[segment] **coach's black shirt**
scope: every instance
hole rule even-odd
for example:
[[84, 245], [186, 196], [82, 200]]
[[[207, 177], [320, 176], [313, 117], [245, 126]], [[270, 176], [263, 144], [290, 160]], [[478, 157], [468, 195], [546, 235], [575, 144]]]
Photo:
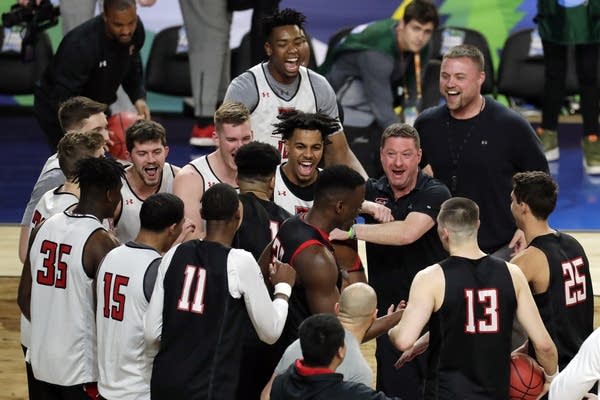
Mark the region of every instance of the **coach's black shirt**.
[[[400, 246], [379, 245], [370, 243], [366, 245], [369, 279], [370, 283], [376, 290], [378, 297], [379, 314], [384, 316], [390, 304], [396, 304], [401, 300], [408, 300], [409, 289], [413, 279], [418, 271], [443, 259], [449, 254], [444, 250], [437, 234], [435, 225], [420, 238], [411, 244]], [[365, 199], [384, 205], [391, 209], [394, 220], [404, 220], [410, 212], [419, 212], [430, 216], [435, 222], [442, 203], [451, 197], [447, 187], [439, 181], [419, 171], [415, 188], [405, 196], [396, 199], [385, 175], [378, 179], [371, 179], [367, 180]], [[371, 216], [365, 215], [365, 223], [377, 223]]]

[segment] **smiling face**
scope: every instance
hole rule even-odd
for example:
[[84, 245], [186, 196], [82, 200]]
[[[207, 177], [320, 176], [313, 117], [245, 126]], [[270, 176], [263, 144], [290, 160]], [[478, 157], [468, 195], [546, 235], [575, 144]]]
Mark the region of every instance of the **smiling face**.
[[236, 171], [237, 167], [235, 163], [235, 155], [240, 147], [252, 141], [253, 135], [249, 121], [245, 121], [243, 124], [235, 125], [228, 123], [223, 123], [219, 132], [215, 132], [215, 141], [218, 147], [218, 152], [224, 163], [229, 169]]
[[421, 159], [422, 150], [418, 149], [413, 138], [397, 137], [392, 136], [386, 139], [380, 151], [380, 158], [382, 167], [395, 196], [398, 197], [407, 194], [415, 187], [418, 174], [418, 165]]
[[288, 153], [288, 158], [287, 163], [283, 166], [285, 174], [292, 183], [301, 186], [308, 186], [316, 181], [318, 174], [317, 167], [323, 155], [324, 145], [321, 132], [317, 130], [295, 129], [290, 139], [287, 140], [285, 146]]
[[130, 154], [130, 159], [132, 163], [132, 171], [147, 187], [156, 187], [161, 184], [162, 173], [167, 155], [169, 150], [168, 147], [163, 145], [159, 139], [155, 141], [135, 142]]
[[433, 22], [421, 23], [414, 19], [411, 19], [408, 23], [404, 23], [404, 20], [399, 22], [396, 28], [396, 37], [399, 48], [403, 51], [407, 51], [417, 53], [428, 43], [431, 38], [435, 27]]
[[134, 7], [129, 7], [122, 10], [113, 9], [108, 9], [103, 15], [107, 35], [112, 39], [116, 40], [122, 44], [129, 44], [137, 27], [137, 19], [136, 8]]
[[305, 51], [306, 39], [299, 27], [296, 25], [287, 25], [274, 28], [265, 46], [265, 50], [269, 58], [268, 67], [270, 72], [278, 82], [286, 84], [292, 83], [299, 73], [299, 67], [302, 61], [302, 57], [306, 57]]
[[461, 118], [461, 116], [469, 117], [477, 114], [481, 106], [480, 95], [481, 87], [485, 79], [485, 74], [477, 65], [474, 61], [467, 57], [462, 57], [458, 58], [445, 58], [441, 65], [439, 85], [441, 94], [446, 100], [447, 106], [454, 117]]

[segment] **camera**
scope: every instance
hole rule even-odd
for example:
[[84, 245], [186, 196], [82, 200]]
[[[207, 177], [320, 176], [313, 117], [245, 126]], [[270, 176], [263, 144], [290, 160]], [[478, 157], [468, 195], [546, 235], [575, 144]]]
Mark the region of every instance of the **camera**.
[[9, 11], [2, 14], [2, 23], [4, 27], [8, 27], [19, 26], [23, 27], [22, 54], [25, 61], [31, 61], [33, 57], [33, 51], [37, 38], [38, 33], [58, 24], [58, 18], [60, 14], [59, 7], [55, 7], [50, 0], [41, 0], [40, 4], [36, 4], [36, 0], [30, 0], [29, 4], [25, 6], [18, 4], [13, 5]]

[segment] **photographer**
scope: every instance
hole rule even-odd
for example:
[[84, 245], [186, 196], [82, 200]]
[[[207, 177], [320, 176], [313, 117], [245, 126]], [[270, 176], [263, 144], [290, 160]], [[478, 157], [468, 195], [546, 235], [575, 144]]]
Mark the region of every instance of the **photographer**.
[[106, 104], [111, 104], [115, 101], [118, 88], [121, 84], [140, 115], [146, 119], [150, 119], [150, 111], [145, 100], [146, 93], [143, 82], [142, 64], [139, 52], [143, 45], [145, 37], [144, 28], [136, 12], [136, 0], [104, 0], [103, 13], [73, 29], [63, 38], [53, 59], [36, 85], [34, 92], [34, 112], [43, 130], [47, 136], [50, 146], [54, 150], [63, 133], [57, 118], [58, 105], [63, 101], [73, 96], [81, 95]]

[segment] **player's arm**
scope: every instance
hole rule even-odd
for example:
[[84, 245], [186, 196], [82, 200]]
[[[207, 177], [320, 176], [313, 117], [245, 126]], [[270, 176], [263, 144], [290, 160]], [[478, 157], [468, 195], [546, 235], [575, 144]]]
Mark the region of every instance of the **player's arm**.
[[[410, 212], [404, 221], [396, 221], [380, 224], [354, 224], [352, 228], [356, 239], [363, 240], [367, 242], [385, 245], [405, 245], [413, 243], [420, 238], [436, 224], [432, 217], [424, 213], [418, 212]], [[334, 237], [337, 239], [337, 232]]]
[[328, 138], [329, 143], [326, 144], [324, 154], [324, 164], [326, 167], [332, 165], [341, 164], [350, 167], [358, 172], [367, 180], [368, 176], [362, 165], [352, 151], [349, 146], [344, 132], [341, 129], [339, 132], [329, 135]]
[[187, 239], [202, 239], [205, 234], [204, 223], [200, 215], [201, 201], [204, 191], [204, 182], [202, 176], [196, 171], [194, 167], [190, 165], [185, 165], [175, 177], [173, 183], [173, 193], [183, 201], [184, 205], [184, 217], [191, 220], [195, 228], [193, 232], [189, 235]]
[[549, 287], [550, 273], [548, 261], [544, 253], [539, 249], [535, 247], [529, 247], [514, 257], [510, 262], [516, 265], [520, 268], [533, 291], [533, 293], [544, 293]]
[[[30, 314], [30, 308], [32, 284], [31, 266], [29, 252], [27, 250], [18, 287], [18, 291], [17, 302], [20, 309], [24, 316], [29, 320], [31, 319]], [[28, 247], [30, 250], [41, 224], [37, 228], [33, 230], [29, 238]]]
[[390, 330], [389, 335], [392, 342], [399, 350], [404, 351], [410, 349], [418, 338], [436, 307], [436, 294], [439, 293], [443, 294], [444, 286], [443, 275], [439, 264], [435, 264], [417, 273], [411, 285], [409, 296], [408, 303], [400, 321], [395, 327]]
[[342, 289], [349, 285], [358, 282], [362, 282], [367, 283], [367, 279], [362, 261], [358, 252], [358, 245], [356, 240], [346, 240], [342, 241], [333, 241], [332, 244], [334, 248], [334, 255], [338, 268], [342, 273], [343, 280]]
[[376, 221], [380, 223], [384, 223], [389, 222], [394, 220], [391, 209], [382, 204], [379, 204], [368, 200], [364, 200], [361, 206], [360, 214], [367, 214], [372, 216]]
[[83, 254], [83, 267], [88, 277], [95, 279], [96, 277], [98, 268], [102, 260], [108, 252], [118, 246], [119, 242], [110, 233], [103, 229], [97, 229], [89, 238], [84, 247]]
[[235, 298], [243, 297], [251, 321], [261, 341], [271, 344], [278, 340], [285, 325], [288, 311], [288, 299], [295, 281], [295, 270], [287, 264], [272, 265], [270, 272], [270, 278], [275, 285], [274, 299], [272, 300], [265, 285], [261, 271], [251, 253], [238, 249], [231, 249], [228, 258], [228, 275], [230, 294]]
[[580, 400], [593, 386], [600, 378], [600, 329], [596, 329], [583, 343], [575, 356], [551, 383], [549, 394], [549, 400]]
[[30, 231], [30, 227], [33, 217], [35, 209], [41, 198], [46, 192], [64, 183], [65, 177], [60, 169], [56, 168], [57, 169], [51, 169], [40, 175], [33, 188], [30, 198], [23, 215], [19, 237], [19, 258], [21, 262], [24, 262], [28, 248], [28, 240]]
[[[366, 179], [369, 178], [363, 167], [352, 151], [349, 146], [341, 124], [337, 132], [328, 135], [323, 158], [325, 166], [340, 164], [346, 165], [354, 169]], [[339, 117], [336, 94], [331, 86], [323, 76], [314, 73], [309, 70], [309, 77], [315, 91], [315, 96], [318, 101], [317, 107], [319, 111], [335, 119]]]
[[534, 347], [537, 360], [548, 375], [556, 374], [558, 368], [557, 363], [558, 358], [557, 353], [557, 349], [544, 325], [536, 305], [525, 277], [519, 268], [513, 264], [507, 263], [511, 276], [517, 298], [517, 319], [522, 325], [526, 332], [530, 342]]
[[323, 246], [319, 245], [314, 245], [308, 247], [300, 252], [294, 259], [293, 264], [298, 274], [300, 280], [305, 289], [307, 301], [311, 314], [324, 313], [334, 313], [335, 309], [335, 305], [339, 300], [340, 294], [336, 285], [338, 277], [338, 269], [332, 253]]

